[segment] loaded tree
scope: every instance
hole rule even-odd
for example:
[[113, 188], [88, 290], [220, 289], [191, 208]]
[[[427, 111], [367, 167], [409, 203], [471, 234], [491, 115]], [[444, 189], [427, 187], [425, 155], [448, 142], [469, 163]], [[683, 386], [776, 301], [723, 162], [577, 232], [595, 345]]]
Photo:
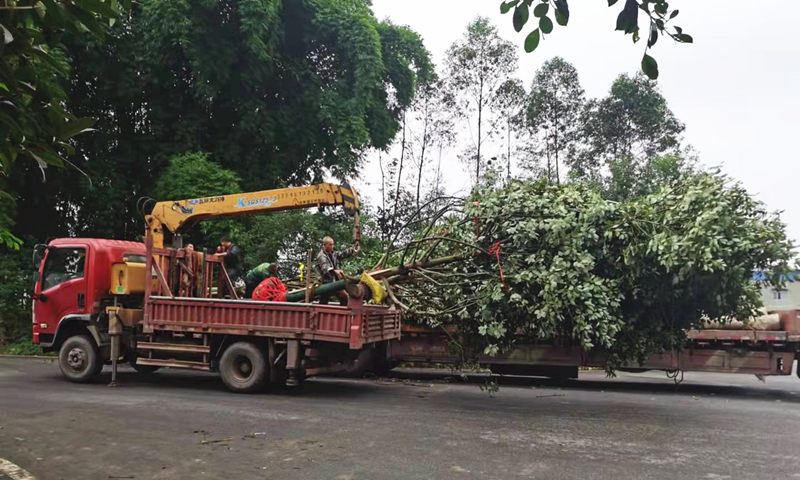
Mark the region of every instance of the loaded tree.
[[462, 261], [439, 269], [419, 272], [420, 283], [402, 286], [402, 301], [433, 325], [457, 327], [456, 346], [462, 347], [467, 358], [483, 353], [496, 354], [520, 342], [555, 341], [604, 353], [610, 369], [642, 359], [651, 353], [682, 347], [687, 329], [700, 327], [704, 319], [749, 318], [760, 308], [760, 284], [752, 281], [752, 271], [768, 271], [765, 282], [776, 286], [795, 253], [778, 215], [769, 212], [739, 185], [716, 173], [686, 175], [651, 194], [625, 202], [607, 202], [595, 188], [580, 184], [555, 184], [545, 181], [515, 180], [503, 188], [483, 187], [464, 203], [460, 219], [449, 217], [449, 240], [422, 240], [422, 246], [440, 245], [435, 255], [459, 255]]

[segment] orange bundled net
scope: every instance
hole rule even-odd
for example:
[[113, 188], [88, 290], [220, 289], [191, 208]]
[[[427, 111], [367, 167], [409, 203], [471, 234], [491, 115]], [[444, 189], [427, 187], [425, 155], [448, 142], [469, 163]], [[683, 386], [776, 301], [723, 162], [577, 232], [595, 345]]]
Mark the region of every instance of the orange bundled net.
[[276, 277], [269, 277], [258, 284], [258, 285], [254, 290], [251, 299], [259, 301], [280, 301], [278, 302], [286, 301], [286, 294], [288, 291], [287, 287]]

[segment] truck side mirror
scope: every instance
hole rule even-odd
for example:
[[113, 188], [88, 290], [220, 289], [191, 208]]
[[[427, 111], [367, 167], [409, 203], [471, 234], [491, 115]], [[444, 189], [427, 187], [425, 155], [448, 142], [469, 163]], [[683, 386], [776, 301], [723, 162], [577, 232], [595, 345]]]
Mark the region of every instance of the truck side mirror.
[[35, 244], [32, 255], [33, 266], [34, 270], [38, 272], [40, 265], [47, 247], [45, 244]]

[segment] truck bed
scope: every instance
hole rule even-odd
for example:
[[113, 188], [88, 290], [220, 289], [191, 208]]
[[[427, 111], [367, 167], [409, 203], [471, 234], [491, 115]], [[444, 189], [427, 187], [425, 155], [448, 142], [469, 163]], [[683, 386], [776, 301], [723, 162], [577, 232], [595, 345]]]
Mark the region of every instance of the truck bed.
[[353, 349], [360, 349], [364, 344], [401, 338], [400, 312], [384, 306], [364, 305], [356, 308], [334, 305], [324, 305], [308, 303], [269, 302], [240, 300], [163, 296], [151, 295], [147, 304], [143, 324], [145, 332], [163, 330], [238, 335], [250, 335], [307, 340], [315, 340], [348, 344]]

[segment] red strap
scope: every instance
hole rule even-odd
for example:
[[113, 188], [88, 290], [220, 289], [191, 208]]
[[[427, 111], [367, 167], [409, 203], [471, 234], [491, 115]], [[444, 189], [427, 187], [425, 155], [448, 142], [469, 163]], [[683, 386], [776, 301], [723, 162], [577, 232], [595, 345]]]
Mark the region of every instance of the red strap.
[[495, 255], [497, 260], [499, 270], [502, 282], [506, 291], [508, 291], [508, 287], [506, 283], [504, 278], [504, 274], [500, 258], [501, 246], [501, 242], [499, 241], [492, 245], [488, 251], [489, 255]]

